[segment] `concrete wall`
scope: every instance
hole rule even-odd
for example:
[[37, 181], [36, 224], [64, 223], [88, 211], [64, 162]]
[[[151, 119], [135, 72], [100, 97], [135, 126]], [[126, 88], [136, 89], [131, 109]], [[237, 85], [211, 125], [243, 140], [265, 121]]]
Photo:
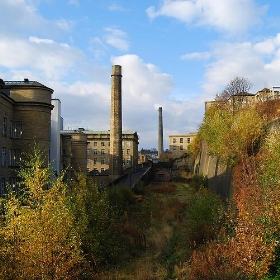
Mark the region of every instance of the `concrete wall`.
[[206, 177], [207, 181], [207, 185], [209, 189], [220, 195], [225, 199], [229, 198], [232, 193], [232, 170], [226, 165], [220, 162], [219, 162], [217, 158], [209, 155], [207, 144], [203, 143], [201, 147], [201, 150], [199, 155], [195, 161], [195, 165], [194, 169], [196, 174], [200, 174]]

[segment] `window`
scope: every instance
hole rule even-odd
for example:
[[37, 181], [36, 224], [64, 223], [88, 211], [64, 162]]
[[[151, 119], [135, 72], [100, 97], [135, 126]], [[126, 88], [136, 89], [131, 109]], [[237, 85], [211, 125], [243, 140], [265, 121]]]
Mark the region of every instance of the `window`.
[[101, 172], [105, 171], [105, 168], [101, 168]]
[[94, 164], [97, 164], [97, 158], [94, 158], [93, 162], [94, 160]]
[[87, 159], [87, 165], [90, 165], [90, 159]]
[[173, 138], [173, 143], [176, 143], [176, 138]]
[[105, 164], [105, 159], [103, 157], [101, 160], [101, 164]]
[[183, 143], [183, 138], [180, 138], [180, 143]]
[[101, 146], [105, 147], [103, 146], [105, 146], [105, 142], [101, 142]]
[[105, 149], [101, 149], [101, 154], [104, 155], [105, 153]]
[[94, 149], [93, 152], [94, 155], [97, 155], [98, 154], [97, 149]]
[[93, 144], [96, 148], [97, 145], [97, 142], [93, 142]]
[[183, 146], [181, 144], [180, 146], [180, 150], [183, 150]]
[[5, 194], [6, 190], [6, 181], [4, 177], [1, 178], [0, 191], [0, 196], [3, 196]]
[[1, 166], [5, 166], [6, 164], [6, 147], [2, 147], [2, 153], [1, 162]]
[[127, 165], [130, 165], [131, 162], [130, 159], [127, 159], [126, 161]]
[[176, 150], [176, 146], [173, 146], [173, 150]]
[[127, 142], [127, 146], [130, 147], [130, 142]]
[[165, 181], [165, 175], [161, 173], [159, 173], [158, 176], [158, 181]]
[[2, 134], [3, 136], [7, 136], [7, 118], [5, 117], [3, 118], [2, 129]]
[[87, 155], [90, 155], [90, 149], [87, 149]]
[[22, 132], [22, 122], [20, 121], [11, 121], [10, 132], [10, 137], [13, 138], [21, 138]]
[[127, 149], [127, 155], [130, 155], [130, 149]]
[[191, 142], [191, 138], [187, 138], [187, 143], [189, 144]]
[[110, 142], [108, 142], [108, 146], [110, 147]]
[[21, 155], [21, 151], [17, 149], [11, 149], [9, 152], [9, 165], [12, 166], [18, 166], [20, 165]]

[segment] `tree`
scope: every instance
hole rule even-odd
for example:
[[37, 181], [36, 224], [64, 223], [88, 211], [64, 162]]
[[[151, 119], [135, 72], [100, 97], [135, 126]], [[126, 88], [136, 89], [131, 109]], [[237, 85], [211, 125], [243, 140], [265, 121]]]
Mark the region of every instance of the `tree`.
[[1, 251], [5, 253], [0, 256], [1, 260], [0, 275], [5, 279], [73, 279], [79, 275], [83, 257], [80, 247], [80, 238], [76, 229], [74, 216], [67, 205], [66, 186], [63, 182], [62, 177], [55, 178], [52, 174], [52, 170], [49, 166], [45, 167], [45, 160], [42, 152], [35, 146], [33, 155], [28, 155], [19, 173], [21, 180], [21, 193], [19, 196], [15, 191], [11, 191], [6, 201], [4, 201], [4, 218], [0, 228], [0, 235], [2, 239], [2, 246]]
[[113, 209], [109, 197], [109, 191], [106, 189], [99, 189], [94, 182], [81, 173], [76, 173], [76, 179], [70, 184], [69, 193], [69, 205], [75, 217], [76, 224], [78, 225], [78, 229], [82, 244], [81, 245], [92, 271], [100, 269], [103, 266], [108, 264], [115, 263], [124, 255], [124, 240], [122, 239], [122, 235], [117, 229], [117, 225], [120, 221], [121, 218], [118, 212], [118, 209]]
[[248, 93], [252, 86], [252, 83], [246, 78], [237, 76], [232, 80], [229, 83], [226, 87], [222, 92], [221, 94], [216, 95], [215, 101], [224, 101], [228, 100], [231, 96], [239, 94], [244, 94]]

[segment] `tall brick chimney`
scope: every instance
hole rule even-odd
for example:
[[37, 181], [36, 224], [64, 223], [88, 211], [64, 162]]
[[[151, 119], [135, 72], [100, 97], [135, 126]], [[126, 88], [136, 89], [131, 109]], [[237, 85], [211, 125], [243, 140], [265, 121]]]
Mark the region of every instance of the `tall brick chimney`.
[[158, 131], [158, 154], [159, 158], [160, 158], [163, 152], [163, 128], [162, 111], [162, 107], [159, 107], [159, 114]]
[[111, 105], [110, 128], [110, 154], [109, 171], [110, 179], [113, 180], [117, 179], [122, 173], [123, 166], [122, 153], [122, 95], [121, 97], [122, 92], [122, 88], [121, 81], [122, 77], [121, 72], [121, 66], [117, 65], [112, 65], [111, 84]]

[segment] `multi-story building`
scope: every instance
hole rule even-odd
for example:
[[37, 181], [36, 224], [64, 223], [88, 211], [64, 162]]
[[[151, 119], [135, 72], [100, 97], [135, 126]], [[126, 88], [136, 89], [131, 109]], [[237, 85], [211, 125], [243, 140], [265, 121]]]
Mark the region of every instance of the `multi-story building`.
[[194, 133], [185, 134], [171, 135], [169, 137], [169, 146], [170, 156], [173, 158], [177, 158], [187, 153], [188, 151], [189, 146], [196, 136], [196, 133], [192, 132]]
[[53, 108], [51, 101], [53, 90], [45, 86], [38, 82], [25, 79], [22, 81], [4, 81], [0, 78], [0, 114], [2, 125], [0, 126], [1, 156], [0, 178], [1, 182], [0, 187], [0, 196], [5, 192], [7, 183], [14, 184], [17, 179], [17, 174], [23, 154], [28, 153], [35, 143], [39, 146], [41, 150], [46, 152], [46, 159], [50, 160], [51, 125], [51, 112]]
[[[110, 131], [101, 131], [83, 130], [83, 133], [87, 135], [87, 151], [86, 149], [87, 157], [87, 168], [88, 172], [93, 171], [100, 173], [104, 171], [109, 169], [110, 141]], [[138, 162], [138, 147], [139, 139], [136, 131], [122, 131], [122, 143], [123, 165], [123, 169], [124, 169], [136, 166]]]

